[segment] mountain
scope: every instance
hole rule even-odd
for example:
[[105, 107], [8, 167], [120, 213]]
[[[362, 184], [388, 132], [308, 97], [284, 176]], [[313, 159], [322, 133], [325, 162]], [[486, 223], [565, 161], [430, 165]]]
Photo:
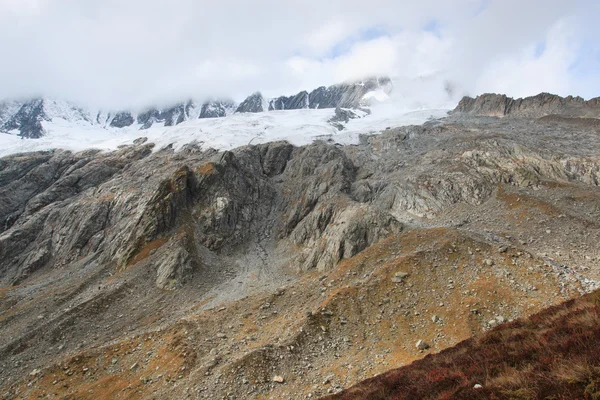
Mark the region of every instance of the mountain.
[[13, 133], [25, 138], [39, 138], [46, 135], [49, 130], [57, 123], [61, 126], [69, 124], [75, 129], [83, 127], [96, 127], [104, 129], [120, 129], [124, 128], [147, 129], [156, 124], [161, 124], [165, 126], [174, 126], [190, 119], [223, 117], [232, 112], [234, 106], [231, 101], [216, 100], [197, 103], [191, 100], [164, 109], [150, 108], [139, 113], [124, 110], [115, 112], [97, 111], [86, 109], [67, 102], [54, 99], [39, 98], [23, 102], [15, 101], [7, 101], [0, 104], [0, 132]]
[[[174, 127], [152, 127], [121, 142], [123, 128], [114, 128], [106, 138], [112, 147], [92, 146], [86, 141], [100, 131], [81, 129], [79, 152], [54, 147], [37, 152], [16, 152], [0, 159], [0, 392], [6, 400], [37, 398], [102, 399], [122, 398], [307, 399], [342, 392], [358, 383], [421, 359], [425, 374], [409, 373], [416, 381], [397, 380], [399, 388], [432, 388], [431, 395], [461, 387], [465, 398], [478, 394], [528, 398], [536, 396], [518, 389], [531, 378], [540, 387], [558, 381], [597, 393], [597, 312], [587, 301], [532, 319], [533, 325], [520, 319], [600, 288], [600, 139], [597, 114], [588, 113], [588, 105], [562, 97], [550, 115], [536, 116], [546, 100], [541, 96], [507, 117], [490, 117], [487, 110], [456, 109], [450, 115], [419, 112], [419, 120], [391, 113], [352, 119], [340, 107], [339, 120], [348, 118], [353, 140], [327, 123], [334, 110], [314, 109], [233, 114], [225, 118], [187, 120]], [[433, 355], [472, 338], [476, 346], [462, 345], [432, 362]], [[16, 140], [34, 144], [57, 139], [51, 132], [40, 140]], [[473, 392], [475, 383], [483, 385], [482, 392]], [[507, 322], [509, 330], [493, 330]]]
[[385, 96], [391, 92], [392, 84], [390, 78], [372, 78], [359, 82], [334, 85], [327, 88], [322, 87], [309, 92], [303, 91], [291, 97], [281, 96], [274, 99], [267, 99], [259, 92], [255, 92], [238, 105], [229, 100], [212, 100], [199, 102], [194, 100], [189, 100], [164, 108], [151, 107], [139, 112], [131, 110], [106, 111], [102, 110], [89, 110], [64, 101], [45, 98], [32, 99], [24, 102], [6, 101], [0, 103], [0, 132], [11, 133], [24, 138], [41, 138], [54, 128], [58, 119], [61, 131], [66, 125], [71, 124], [73, 129], [86, 128], [98, 128], [110, 130], [146, 130], [156, 125], [166, 127], [175, 126], [190, 120], [225, 117], [234, 113], [254, 113], [278, 110], [314, 109], [335, 108], [355, 108], [368, 106], [373, 94], [381, 93]]
[[255, 113], [267, 111], [268, 109], [267, 104], [266, 106], [267, 101], [260, 92], [255, 92], [246, 98], [236, 109], [236, 113]]
[[7, 132], [17, 131], [20, 137], [29, 138], [40, 138], [45, 134], [44, 123], [59, 119], [70, 122], [74, 124], [93, 124], [90, 113], [83, 109], [69, 103], [56, 100], [46, 99], [34, 99], [22, 103], [16, 102], [12, 102], [0, 103], [0, 115], [3, 115], [3, 123], [0, 128], [0, 131]]
[[[390, 94], [393, 88], [392, 80], [387, 77], [379, 77], [351, 83], [338, 84], [327, 87], [320, 87], [310, 92], [302, 91], [295, 95], [291, 96], [281, 96], [270, 100], [264, 99], [261, 93], [257, 92], [250, 96], [238, 107], [237, 112], [257, 112], [279, 110], [309, 109], [346, 108], [357, 108], [369, 105], [369, 101], [376, 93], [380, 93], [386, 96]], [[268, 102], [268, 107], [264, 104]]]

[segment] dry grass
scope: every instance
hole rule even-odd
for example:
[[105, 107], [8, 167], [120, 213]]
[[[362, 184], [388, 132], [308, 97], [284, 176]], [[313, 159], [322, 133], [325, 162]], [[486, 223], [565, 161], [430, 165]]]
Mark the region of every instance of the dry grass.
[[[478, 337], [469, 339], [436, 355], [426, 357], [407, 366], [370, 379], [328, 399], [491, 399], [600, 399], [600, 290], [589, 295], [550, 308], [525, 320], [514, 321], [496, 328]], [[474, 389], [474, 384], [481, 384], [484, 388]]]

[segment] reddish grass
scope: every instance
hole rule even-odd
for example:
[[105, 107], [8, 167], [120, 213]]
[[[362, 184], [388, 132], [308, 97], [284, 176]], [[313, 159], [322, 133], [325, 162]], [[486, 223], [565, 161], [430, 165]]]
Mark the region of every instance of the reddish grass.
[[[338, 394], [325, 398], [330, 400], [383, 399], [585, 399], [595, 400], [600, 399], [600, 290], [590, 294], [547, 309], [527, 319], [510, 322], [434, 355], [430, 355], [409, 365], [372, 378]], [[475, 384], [483, 385], [481, 389], [474, 389]]]

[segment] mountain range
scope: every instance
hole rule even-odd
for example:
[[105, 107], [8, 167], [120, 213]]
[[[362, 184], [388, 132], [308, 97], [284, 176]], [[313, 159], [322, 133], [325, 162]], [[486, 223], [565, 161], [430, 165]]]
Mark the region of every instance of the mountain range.
[[387, 77], [375, 77], [356, 82], [336, 84], [328, 87], [320, 87], [309, 92], [303, 91], [291, 96], [282, 96], [274, 98], [266, 98], [261, 92], [255, 92], [238, 104], [231, 100], [223, 99], [197, 101], [190, 99], [165, 108], [149, 107], [141, 111], [127, 110], [108, 111], [88, 109], [66, 101], [46, 97], [23, 100], [6, 100], [0, 103], [0, 132], [11, 133], [26, 138], [40, 138], [46, 134], [47, 125], [59, 119], [81, 126], [92, 126], [110, 129], [134, 128], [145, 130], [157, 125], [174, 126], [190, 120], [210, 118], [219, 118], [236, 113], [254, 113], [278, 110], [316, 109], [335, 108], [356, 108], [367, 105], [371, 99], [389, 95], [393, 87], [392, 80]]
[[[88, 123], [75, 108], [65, 126], [81, 146], [75, 150], [62, 148], [60, 128], [35, 141], [2, 133], [3, 140], [21, 142], [25, 147], [0, 158], [0, 393], [4, 399], [305, 399], [340, 394], [333, 399], [380, 399], [597, 398], [600, 394], [598, 293], [534, 316], [543, 309], [600, 289], [600, 100], [542, 94], [518, 100], [494, 93], [463, 99], [453, 111], [415, 123], [390, 118], [402, 112], [393, 100], [372, 108], [370, 117], [351, 120], [342, 133], [326, 123], [332, 109], [236, 113], [225, 118], [188, 120], [175, 127], [138, 130], [141, 124], [105, 131], [113, 146], [91, 146], [87, 138], [102, 134], [103, 129], [72, 129]], [[346, 145], [339, 138], [356, 128], [357, 139]], [[272, 105], [303, 104], [303, 94], [295, 100], [281, 99]], [[246, 106], [269, 106], [256, 95]], [[49, 100], [40, 107], [50, 110], [59, 106]], [[332, 132], [330, 137], [313, 136], [315, 131]], [[364, 128], [377, 120], [381, 130]], [[389, 119], [382, 118], [382, 109], [390, 110]]]

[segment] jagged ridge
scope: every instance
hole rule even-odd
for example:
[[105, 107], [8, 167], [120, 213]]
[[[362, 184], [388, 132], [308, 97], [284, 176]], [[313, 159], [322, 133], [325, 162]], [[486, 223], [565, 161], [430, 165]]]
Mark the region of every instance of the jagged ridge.
[[467, 96], [463, 97], [453, 112], [484, 116], [494, 116], [499, 117], [508, 116], [533, 117], [537, 118], [548, 115], [559, 114], [564, 116], [577, 117], [592, 117], [596, 118], [600, 117], [600, 97], [594, 98], [587, 101], [580, 97], [575, 97], [571, 96], [563, 97], [548, 93], [541, 93], [535, 96], [515, 99], [502, 94], [491, 94], [487, 93], [473, 98]]
[[151, 107], [138, 113], [129, 110], [111, 111], [96, 111], [86, 110], [68, 102], [43, 98], [29, 100], [25, 102], [7, 101], [0, 103], [0, 132], [16, 132], [20, 136], [26, 138], [40, 138], [46, 134], [44, 123], [52, 121], [56, 118], [61, 118], [71, 123], [81, 123], [108, 128], [122, 129], [137, 124], [141, 130], [148, 129], [158, 122], [167, 126], [174, 126], [188, 120], [207, 118], [217, 118], [224, 117], [234, 112], [244, 113], [249, 112], [253, 113], [276, 110], [284, 110], [308, 108], [356, 108], [365, 104], [364, 95], [375, 90], [381, 90], [389, 94], [393, 85], [388, 77], [383, 78], [371, 78], [361, 82], [340, 84], [316, 89], [309, 93], [305, 91], [290, 97], [282, 96], [271, 100], [267, 99], [259, 92], [255, 92], [237, 106], [230, 100], [212, 100], [201, 102], [190, 100], [165, 108]]

